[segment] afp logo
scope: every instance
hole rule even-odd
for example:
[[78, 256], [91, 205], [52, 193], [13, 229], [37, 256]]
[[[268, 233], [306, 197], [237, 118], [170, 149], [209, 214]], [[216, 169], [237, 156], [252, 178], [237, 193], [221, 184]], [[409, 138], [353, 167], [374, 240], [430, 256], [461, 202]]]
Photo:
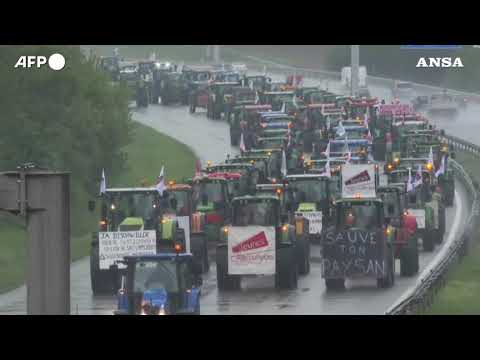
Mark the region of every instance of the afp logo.
[[461, 58], [457, 57], [453, 59], [449, 57], [437, 58], [429, 58], [421, 57], [418, 61], [416, 66], [417, 68], [421, 67], [426, 68], [442, 68], [459, 67], [463, 68], [464, 66], [461, 60]]
[[[26, 56], [24, 55], [19, 58], [16, 63], [14, 67], [17, 68], [39, 68], [46, 64], [47, 64], [47, 57], [43, 56]], [[63, 55], [56, 53], [51, 55], [48, 59], [48, 66], [53, 70], [57, 71], [63, 69], [65, 65], [65, 59]]]

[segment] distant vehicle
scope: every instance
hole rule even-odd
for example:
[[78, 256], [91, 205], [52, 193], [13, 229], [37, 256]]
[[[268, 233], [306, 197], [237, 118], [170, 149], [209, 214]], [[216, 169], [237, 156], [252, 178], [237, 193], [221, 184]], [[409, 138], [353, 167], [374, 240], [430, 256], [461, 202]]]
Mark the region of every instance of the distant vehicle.
[[356, 96], [360, 98], [370, 98], [371, 96], [371, 95], [368, 88], [366, 87], [360, 87], [357, 91]]
[[233, 71], [240, 74], [241, 76], [245, 76], [247, 73], [248, 69], [246, 65], [241, 63], [232, 63], [231, 68], [232, 66], [232, 71]]
[[413, 88], [413, 84], [410, 82], [398, 81], [394, 81], [394, 85], [392, 91], [392, 95], [396, 98], [403, 100], [411, 101], [415, 98], [416, 94], [414, 89]]
[[[350, 88], [351, 86], [351, 67], [343, 67], [341, 73], [341, 78], [342, 86], [346, 88]], [[361, 66], [359, 67], [358, 84], [359, 88], [363, 88], [367, 87], [367, 70], [365, 66]]]
[[459, 108], [459, 104], [455, 97], [451, 95], [445, 91], [440, 94], [435, 94], [431, 95], [429, 103], [427, 107], [427, 112], [428, 110], [429, 115], [441, 115], [454, 116], [458, 114]]

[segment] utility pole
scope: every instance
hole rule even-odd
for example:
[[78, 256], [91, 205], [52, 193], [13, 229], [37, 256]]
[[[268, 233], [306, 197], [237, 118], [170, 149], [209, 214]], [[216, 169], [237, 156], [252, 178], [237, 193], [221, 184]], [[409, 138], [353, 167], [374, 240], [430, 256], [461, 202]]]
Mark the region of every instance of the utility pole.
[[359, 45], [351, 45], [351, 95], [354, 97], [358, 90], [359, 80]]
[[27, 245], [27, 315], [70, 315], [70, 174], [65, 172], [57, 172], [37, 168], [34, 164], [24, 164], [13, 171], [0, 173], [0, 209], [26, 218], [28, 238]]
[[219, 64], [221, 60], [220, 51], [220, 45], [213, 45], [213, 59], [216, 64]]

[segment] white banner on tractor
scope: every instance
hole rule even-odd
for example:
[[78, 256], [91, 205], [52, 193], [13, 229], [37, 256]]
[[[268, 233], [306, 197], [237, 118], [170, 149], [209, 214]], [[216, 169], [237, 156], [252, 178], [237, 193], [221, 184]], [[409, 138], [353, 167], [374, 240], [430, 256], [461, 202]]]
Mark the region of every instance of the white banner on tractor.
[[346, 164], [342, 166], [342, 197], [347, 198], [356, 198], [360, 197], [365, 198], [371, 198], [376, 197], [375, 170], [375, 164]]
[[304, 217], [304, 218], [308, 219], [309, 223], [309, 234], [321, 234], [322, 228], [322, 212], [320, 211], [311, 211], [307, 212], [296, 212], [295, 215]]
[[275, 227], [256, 226], [240, 227], [231, 226], [228, 230], [228, 275], [273, 275], [276, 271], [275, 232]]
[[[156, 231], [120, 231], [118, 232], [99, 232], [99, 263], [100, 269], [107, 269], [118, 260], [123, 260], [123, 256], [138, 255], [152, 255], [156, 254]], [[117, 264], [119, 268], [124, 268], [125, 266], [121, 264]]]

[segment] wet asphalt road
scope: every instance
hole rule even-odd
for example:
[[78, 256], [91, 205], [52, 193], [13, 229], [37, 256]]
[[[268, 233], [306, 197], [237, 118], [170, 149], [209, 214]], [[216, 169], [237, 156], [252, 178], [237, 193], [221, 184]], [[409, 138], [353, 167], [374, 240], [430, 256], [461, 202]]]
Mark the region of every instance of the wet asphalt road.
[[[201, 314], [382, 314], [408, 289], [413, 286], [421, 273], [443, 248], [438, 245], [434, 252], [429, 254], [421, 253], [420, 263], [421, 269], [417, 277], [407, 278], [397, 276], [394, 288], [380, 290], [376, 288], [374, 280], [364, 280], [346, 281], [347, 290], [340, 292], [326, 292], [322, 278], [320, 264], [316, 261], [312, 262], [311, 272], [308, 276], [299, 278], [299, 289], [292, 291], [276, 291], [273, 287], [273, 277], [250, 278], [242, 280], [242, 290], [238, 292], [220, 293], [216, 288], [214, 263], [205, 278], [202, 290]], [[188, 109], [182, 106], [173, 106], [165, 107], [159, 105], [135, 111], [134, 119], [161, 132], [173, 137], [191, 147], [204, 164], [209, 160], [216, 162], [224, 160], [227, 154], [235, 154], [239, 151], [230, 147], [228, 126], [225, 122], [206, 119], [205, 113], [201, 109], [195, 114], [189, 114]], [[93, 297], [90, 289], [89, 258], [72, 263], [71, 272], [71, 314], [111, 314], [116, 305], [115, 298], [111, 296], [101, 297]], [[474, 120], [474, 113], [480, 113], [480, 105], [473, 105], [455, 121], [445, 121], [437, 120], [437, 124], [447, 132], [474, 142], [471, 126], [478, 126]], [[454, 235], [463, 224], [465, 217], [468, 200], [461, 185], [457, 183], [456, 206], [448, 210], [447, 216], [449, 233], [445, 235], [444, 246], [454, 239]], [[24, 314], [26, 310], [25, 300], [26, 290], [24, 286], [0, 296], [0, 314]], [[389, 100], [390, 92], [383, 87], [369, 86], [373, 95]], [[307, 80], [305, 85], [325, 85], [325, 82]], [[342, 90], [333, 81], [329, 81], [329, 90]], [[312, 247], [312, 256], [319, 258], [319, 247]]]

